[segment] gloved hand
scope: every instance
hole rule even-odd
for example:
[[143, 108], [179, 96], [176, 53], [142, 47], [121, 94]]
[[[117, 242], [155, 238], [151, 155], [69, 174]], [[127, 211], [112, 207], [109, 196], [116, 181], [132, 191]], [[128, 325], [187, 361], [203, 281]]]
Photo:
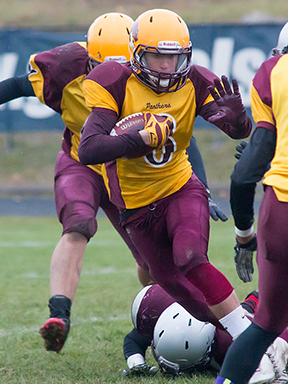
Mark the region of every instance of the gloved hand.
[[236, 270], [239, 277], [244, 283], [253, 281], [254, 266], [253, 268], [253, 252], [257, 250], [257, 239], [256, 234], [248, 243], [244, 244], [239, 243], [236, 238], [236, 244], [234, 248], [235, 252], [234, 261], [235, 259]]
[[[225, 123], [229, 123], [233, 126], [238, 125], [242, 125], [246, 120], [246, 111], [244, 106], [242, 102], [241, 96], [239, 91], [239, 87], [236, 79], [232, 79], [233, 93], [227, 77], [223, 75], [221, 78], [223, 86], [218, 78], [214, 80], [214, 87], [209, 85], [208, 89], [210, 93], [216, 102], [219, 108], [218, 113], [217, 113], [209, 118], [208, 121], [216, 125], [221, 125]], [[217, 89], [218, 93], [216, 92], [215, 88]]]
[[144, 129], [149, 132], [150, 142], [148, 145], [153, 148], [161, 149], [166, 143], [168, 139], [168, 137], [172, 135], [173, 131], [173, 122], [171, 118], [152, 114], [147, 112], [148, 113], [144, 113], [144, 118], [145, 122]]
[[209, 204], [210, 214], [211, 218], [215, 221], [219, 221], [217, 220], [219, 219], [224, 222], [228, 220], [228, 217], [221, 211], [217, 205], [213, 200], [209, 194], [208, 200]]
[[242, 154], [244, 151], [248, 143], [249, 142], [243, 141], [238, 145], [237, 145], [235, 149], [236, 149], [238, 153], [237, 152], [234, 156], [238, 161], [241, 158]]
[[141, 364], [133, 366], [130, 370], [129, 368], [123, 370], [123, 375], [126, 376], [152, 376], [156, 374], [159, 370], [160, 369], [156, 366], [149, 366], [145, 363], [143, 363]]

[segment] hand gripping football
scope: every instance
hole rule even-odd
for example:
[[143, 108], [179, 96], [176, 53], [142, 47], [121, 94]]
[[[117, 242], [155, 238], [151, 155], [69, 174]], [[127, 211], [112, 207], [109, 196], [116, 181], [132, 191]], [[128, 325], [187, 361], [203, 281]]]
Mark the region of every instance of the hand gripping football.
[[169, 136], [173, 135], [173, 121], [170, 116], [156, 115], [152, 114], [149, 112], [145, 112], [143, 113], [137, 113], [130, 115], [119, 121], [111, 131], [110, 134], [112, 136], [119, 136], [124, 134], [135, 130], [138, 131], [145, 129], [149, 133], [149, 137], [150, 143], [146, 143], [152, 148], [161, 149], [165, 145], [167, 141]]
[[144, 119], [145, 117], [145, 125], [144, 129], [149, 132], [149, 137], [150, 141], [149, 146], [153, 148], [160, 149], [165, 145], [167, 141], [169, 136], [173, 135], [173, 121], [171, 117], [166, 116], [154, 115], [150, 113], [146, 113]]
[[[138, 131], [144, 129], [148, 119], [147, 118], [148, 116], [152, 117], [153, 116], [156, 121], [161, 122], [165, 121], [167, 118], [166, 116], [158, 115], [153, 115], [150, 113], [147, 112], [143, 113], [138, 113], [132, 114], [128, 116], [117, 122], [117, 123], [111, 131], [110, 134], [112, 136], [119, 136], [134, 130]], [[145, 118], [146, 115], [146, 120]]]

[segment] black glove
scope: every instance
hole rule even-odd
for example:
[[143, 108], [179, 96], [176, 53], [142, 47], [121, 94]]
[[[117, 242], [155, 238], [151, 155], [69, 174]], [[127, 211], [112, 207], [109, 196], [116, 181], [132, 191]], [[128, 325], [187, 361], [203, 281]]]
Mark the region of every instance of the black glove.
[[236, 238], [236, 244], [234, 248], [235, 252], [234, 261], [235, 259], [236, 270], [239, 277], [244, 283], [253, 281], [254, 266], [253, 268], [253, 252], [257, 250], [257, 239], [256, 234], [248, 243], [244, 244], [239, 243]]
[[228, 217], [221, 211], [217, 205], [212, 199], [211, 197], [208, 198], [210, 213], [210, 215], [214, 221], [218, 221], [219, 217], [220, 219], [220, 220], [224, 222], [228, 220]]
[[126, 376], [152, 376], [156, 374], [159, 370], [160, 369], [156, 366], [149, 367], [146, 363], [142, 363], [144, 364], [139, 364], [130, 369], [128, 368], [123, 370], [123, 375]]
[[215, 221], [218, 221], [219, 217], [220, 219], [220, 220], [224, 222], [228, 220], [227, 216], [221, 211], [217, 205], [213, 200], [211, 196], [210, 191], [208, 187], [206, 187], [206, 190], [208, 194], [208, 198], [210, 213], [211, 218]]
[[241, 158], [242, 154], [244, 151], [248, 143], [249, 142], [243, 141], [238, 145], [237, 145], [235, 149], [236, 149], [238, 153], [237, 152], [234, 156], [238, 161]]

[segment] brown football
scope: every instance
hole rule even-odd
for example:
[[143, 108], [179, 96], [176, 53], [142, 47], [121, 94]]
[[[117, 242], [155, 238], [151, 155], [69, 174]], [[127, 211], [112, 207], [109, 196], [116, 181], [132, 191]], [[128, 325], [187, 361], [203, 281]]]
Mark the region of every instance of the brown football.
[[110, 133], [111, 136], [119, 136], [126, 133], [131, 131], [132, 130], [139, 130], [137, 131], [144, 129], [144, 126], [145, 122], [143, 113], [135, 113], [124, 118], [118, 122], [117, 123]]
[[[128, 116], [119, 121], [111, 131], [110, 134], [112, 136], [119, 136], [132, 130], [136, 130], [138, 131], [144, 129], [145, 122], [143, 113], [136, 113]], [[157, 115], [153, 115], [156, 120], [160, 122], [163, 122], [166, 118], [166, 116]]]

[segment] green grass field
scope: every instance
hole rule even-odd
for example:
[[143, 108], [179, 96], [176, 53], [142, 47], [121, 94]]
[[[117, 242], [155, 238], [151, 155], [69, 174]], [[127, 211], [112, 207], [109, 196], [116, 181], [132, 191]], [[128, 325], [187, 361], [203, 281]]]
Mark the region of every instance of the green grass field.
[[[98, 217], [99, 230], [86, 248], [81, 279], [72, 308], [71, 318], [72, 322], [70, 334], [64, 348], [59, 354], [44, 351], [43, 341], [38, 332], [40, 327], [48, 317], [48, 300], [50, 296], [49, 279], [50, 260], [53, 250], [61, 235], [61, 226], [55, 218], [0, 217], [0, 250], [1, 254], [0, 283], [1, 300], [0, 323], [0, 383], [60, 383], [67, 384], [102, 383], [155, 383], [171, 382], [159, 373], [154, 378], [122, 378], [122, 370], [126, 365], [122, 351], [123, 338], [132, 328], [130, 309], [132, 301], [141, 288], [136, 276], [135, 262], [126, 246], [105, 217]], [[236, 275], [233, 259], [234, 233], [233, 221], [231, 216], [227, 223], [211, 222], [210, 260], [228, 277], [235, 288], [240, 300], [248, 293], [257, 287], [257, 275], [251, 283], [244, 285]], [[193, 382], [199, 384], [211, 384], [215, 381], [212, 375], [198, 375], [193, 378]], [[185, 376], [170, 381], [178, 384], [192, 382], [191, 378]], [[155, 363], [150, 351], [147, 356], [148, 363]]]

